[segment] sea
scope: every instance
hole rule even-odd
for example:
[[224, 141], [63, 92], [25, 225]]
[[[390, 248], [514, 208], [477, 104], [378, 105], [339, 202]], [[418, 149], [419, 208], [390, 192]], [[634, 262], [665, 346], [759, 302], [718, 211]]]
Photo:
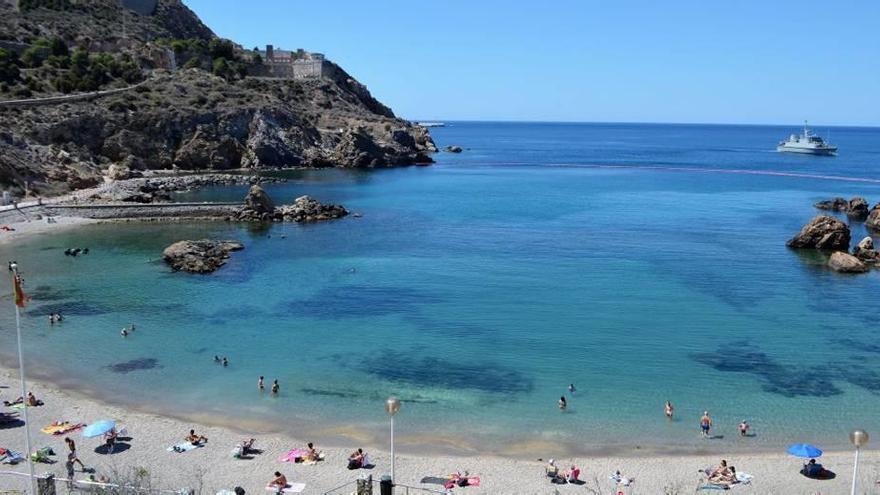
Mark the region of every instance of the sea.
[[[323, 202], [341, 203], [357, 215], [326, 223], [253, 225], [223, 222], [123, 223], [90, 225], [0, 246], [0, 260], [17, 260], [33, 299], [21, 316], [28, 375], [113, 404], [251, 431], [283, 432], [324, 445], [387, 446], [390, 423], [382, 404], [392, 394], [403, 401], [395, 420], [397, 448], [414, 452], [531, 455], [688, 452], [781, 451], [790, 443], [807, 442], [831, 449], [848, 446], [847, 432], [856, 427], [880, 433], [880, 350], [877, 316], [880, 270], [861, 275], [838, 275], [825, 267], [822, 253], [790, 251], [784, 243], [817, 213], [813, 203], [837, 196], [864, 196], [872, 206], [880, 201], [880, 128], [815, 128], [841, 148], [838, 156], [823, 157], [776, 153], [776, 142], [801, 129], [791, 126], [450, 122], [430, 131], [439, 146], [460, 145], [463, 153], [438, 152], [434, 165], [380, 170], [308, 170], [283, 172], [288, 182], [265, 185], [276, 204], [307, 194]], [[206, 276], [172, 272], [162, 260], [162, 249], [179, 239], [237, 239], [246, 245], [219, 270]], [[12, 290], [4, 290], [0, 303], [0, 366], [17, 367]], [[210, 188], [177, 196], [190, 201], [239, 200], [247, 193], [244, 186]], [[711, 439], [700, 438], [698, 425], [704, 410], [715, 420]], [[863, 223], [842, 218], [851, 225], [854, 244], [868, 234]], [[281, 385], [277, 396], [257, 388], [258, 377]], [[62, 253], [69, 247], [89, 247], [89, 254], [70, 258]], [[673, 421], [662, 413], [667, 399], [676, 407]], [[736, 426], [746, 419], [752, 434], [741, 438]], [[48, 314], [63, 313], [64, 322], [50, 326]], [[132, 323], [137, 329], [124, 339], [119, 330]], [[564, 395], [569, 406], [562, 412], [556, 402]], [[228, 358], [228, 367], [215, 363], [214, 356]], [[64, 418], [86, 422], [108, 418]]]

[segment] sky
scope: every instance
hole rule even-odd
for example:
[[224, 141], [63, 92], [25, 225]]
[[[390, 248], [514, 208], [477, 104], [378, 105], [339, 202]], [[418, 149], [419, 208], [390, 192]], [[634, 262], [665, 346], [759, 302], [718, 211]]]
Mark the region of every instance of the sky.
[[323, 0], [183, 0], [216, 33], [249, 48], [264, 45], [321, 52], [367, 86], [375, 96], [402, 117], [412, 119], [457, 120], [798, 124], [806, 118], [817, 125], [880, 125], [880, 0], [799, 1], [779, 0], [726, 1], [698, 0], [551, 0], [529, 2], [510, 0]]

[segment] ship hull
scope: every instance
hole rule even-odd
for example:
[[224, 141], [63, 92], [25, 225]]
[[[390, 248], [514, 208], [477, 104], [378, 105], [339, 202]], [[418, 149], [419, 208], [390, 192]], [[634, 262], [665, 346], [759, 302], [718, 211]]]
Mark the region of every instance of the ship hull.
[[836, 148], [826, 148], [824, 149], [810, 148], [792, 147], [784, 146], [778, 146], [777, 149], [778, 152], [783, 152], [805, 154], [825, 156], [832, 156], [836, 154], [837, 150]]

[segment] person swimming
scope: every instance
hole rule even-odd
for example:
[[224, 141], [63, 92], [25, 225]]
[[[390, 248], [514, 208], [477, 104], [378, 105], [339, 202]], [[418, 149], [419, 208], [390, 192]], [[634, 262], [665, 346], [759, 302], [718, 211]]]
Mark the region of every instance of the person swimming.
[[564, 411], [567, 407], [567, 402], [564, 396], [561, 396], [558, 402], [559, 409]]
[[225, 367], [227, 367], [229, 363], [227, 357], [224, 356], [222, 359], [222, 365]]
[[263, 391], [265, 387], [264, 384], [264, 376], [260, 376], [258, 382], [258, 389], [261, 391]]
[[568, 387], [568, 389], [570, 393], [573, 393], [577, 390], [572, 382]]
[[120, 333], [122, 337], [127, 337], [129, 334], [128, 330], [125, 328], [123, 328]]
[[213, 361], [216, 363], [217, 363], [221, 362], [221, 358], [217, 355], [214, 355]]

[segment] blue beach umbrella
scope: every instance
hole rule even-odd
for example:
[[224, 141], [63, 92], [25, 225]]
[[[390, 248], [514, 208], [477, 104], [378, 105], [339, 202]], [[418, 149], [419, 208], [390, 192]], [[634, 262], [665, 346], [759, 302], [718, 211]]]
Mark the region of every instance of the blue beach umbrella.
[[97, 437], [104, 434], [108, 432], [116, 427], [116, 422], [109, 420], [101, 420], [103, 421], [98, 421], [87, 426], [82, 430], [82, 435], [87, 438]]
[[818, 448], [810, 444], [793, 444], [787, 449], [787, 453], [793, 456], [805, 458], [817, 458], [821, 456], [823, 452]]

